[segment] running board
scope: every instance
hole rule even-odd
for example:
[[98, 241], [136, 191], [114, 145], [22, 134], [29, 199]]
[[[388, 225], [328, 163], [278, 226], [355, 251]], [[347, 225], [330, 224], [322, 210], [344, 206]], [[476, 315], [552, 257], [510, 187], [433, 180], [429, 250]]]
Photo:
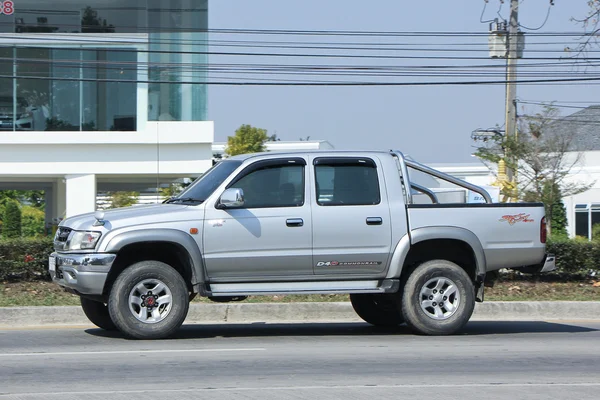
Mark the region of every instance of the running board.
[[275, 282], [243, 283], [214, 283], [209, 285], [211, 296], [215, 297], [222, 296], [236, 296], [286, 294], [321, 294], [344, 293], [382, 293], [397, 292], [399, 285], [398, 280], [389, 280], [334, 281], [300, 282]]

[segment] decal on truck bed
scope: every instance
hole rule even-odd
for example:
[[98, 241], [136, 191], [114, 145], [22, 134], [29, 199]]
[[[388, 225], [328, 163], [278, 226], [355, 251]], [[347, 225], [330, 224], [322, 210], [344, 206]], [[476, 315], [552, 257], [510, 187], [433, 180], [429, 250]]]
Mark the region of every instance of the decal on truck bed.
[[521, 214], [511, 215], [504, 215], [499, 221], [503, 222], [507, 222], [510, 224], [508, 225], [513, 225], [519, 222], [529, 223], [534, 222], [534, 220], [529, 218], [531, 214], [519, 213]]

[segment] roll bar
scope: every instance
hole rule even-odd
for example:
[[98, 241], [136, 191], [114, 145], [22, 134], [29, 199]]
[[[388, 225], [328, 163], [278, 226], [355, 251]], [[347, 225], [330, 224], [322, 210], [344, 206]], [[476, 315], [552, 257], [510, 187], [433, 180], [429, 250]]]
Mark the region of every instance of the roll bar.
[[[485, 189], [449, 175], [412, 160], [407, 160], [401, 152], [393, 149], [390, 153], [398, 158], [403, 178], [403, 183], [406, 188], [413, 186], [414, 184], [410, 182], [408, 171], [408, 167], [412, 168], [416, 170], [433, 176], [469, 190], [473, 191], [482, 195], [486, 202], [487, 203], [492, 203], [491, 197]], [[412, 196], [409, 189], [407, 189], [407, 204], [412, 204]], [[415, 186], [415, 189], [422, 191], [419, 188]], [[431, 198], [427, 192], [423, 192], [426, 194]]]

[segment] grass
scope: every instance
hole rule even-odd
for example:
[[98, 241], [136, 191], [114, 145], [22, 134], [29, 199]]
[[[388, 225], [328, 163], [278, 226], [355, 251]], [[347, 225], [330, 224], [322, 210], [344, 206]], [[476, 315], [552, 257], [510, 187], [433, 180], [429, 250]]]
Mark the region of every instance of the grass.
[[[485, 301], [600, 301], [600, 281], [560, 282], [545, 282], [525, 280], [498, 281], [493, 288], [486, 288], [485, 295]], [[79, 297], [65, 292], [56, 285], [50, 282], [5, 283], [0, 283], [0, 307], [23, 306], [58, 306], [79, 305]], [[244, 301], [251, 303], [274, 302], [331, 302], [348, 301], [348, 295], [302, 295], [288, 296], [281, 295], [277, 296], [253, 296]], [[194, 303], [211, 303], [207, 298], [195, 298]]]

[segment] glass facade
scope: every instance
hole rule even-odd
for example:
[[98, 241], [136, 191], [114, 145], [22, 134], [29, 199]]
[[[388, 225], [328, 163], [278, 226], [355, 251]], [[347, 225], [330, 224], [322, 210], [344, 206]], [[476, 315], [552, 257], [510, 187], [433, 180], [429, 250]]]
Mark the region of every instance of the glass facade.
[[[0, 14], [0, 131], [135, 131], [140, 121], [201, 121], [207, 118], [207, 93], [206, 89], [208, 0], [202, 0], [34, 0], [17, 0], [12, 15]], [[147, 101], [139, 101], [141, 96], [148, 96]]]

